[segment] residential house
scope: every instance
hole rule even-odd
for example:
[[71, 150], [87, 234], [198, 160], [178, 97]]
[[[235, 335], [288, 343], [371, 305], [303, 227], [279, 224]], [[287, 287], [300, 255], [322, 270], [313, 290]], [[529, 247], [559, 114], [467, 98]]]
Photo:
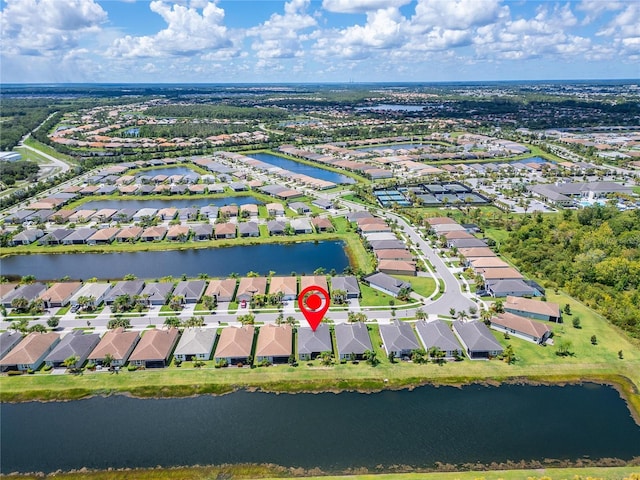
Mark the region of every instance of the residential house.
[[153, 226], [145, 229], [142, 233], [140, 237], [143, 241], [158, 241], [162, 240], [165, 236], [168, 230], [165, 226]]
[[210, 205], [209, 205], [202, 207], [200, 210], [200, 215], [205, 217], [210, 220], [215, 220], [218, 216], [219, 208], [216, 206]]
[[170, 297], [174, 287], [173, 282], [148, 282], [140, 293], [140, 297], [145, 304], [158, 306], [165, 305]]
[[46, 364], [52, 367], [59, 367], [63, 366], [65, 361], [73, 356], [78, 357], [73, 367], [80, 368], [85, 362], [87, 358], [100, 341], [100, 334], [85, 333], [81, 330], [75, 330], [63, 336], [61, 340], [45, 358], [44, 360]]
[[309, 220], [305, 218], [299, 218], [291, 220], [290, 224], [295, 234], [305, 234], [312, 233], [313, 229], [311, 224]]
[[182, 361], [201, 360], [210, 360], [216, 338], [217, 333], [216, 329], [198, 328], [186, 328], [183, 332], [181, 337], [176, 347], [173, 355], [175, 359]]
[[123, 208], [125, 209], [121, 209], [114, 215], [113, 220], [122, 223], [126, 222], [130, 222], [133, 218], [137, 211], [135, 209], [131, 208]]
[[457, 239], [447, 240], [447, 248], [455, 248], [460, 249], [465, 248], [488, 247], [485, 241], [481, 239], [475, 238], [463, 238], [461, 239]]
[[34, 242], [40, 238], [44, 236], [44, 231], [40, 229], [29, 229], [18, 233], [12, 237], [10, 242], [12, 246], [24, 245], [28, 245]]
[[225, 216], [230, 218], [232, 217], [236, 217], [238, 216], [239, 208], [237, 205], [226, 205], [222, 207], [221, 207], [219, 211], [221, 216]]
[[107, 331], [98, 344], [88, 356], [88, 360], [96, 365], [103, 364], [108, 353], [112, 358], [111, 367], [124, 366], [140, 338], [139, 333], [134, 331], [125, 331], [122, 327], [116, 328], [118, 329]]
[[358, 282], [356, 276], [335, 276], [331, 278], [331, 289], [334, 294], [336, 290], [341, 290], [346, 292], [346, 298], [359, 298], [361, 294]]
[[139, 239], [144, 230], [142, 227], [134, 226], [124, 228], [117, 233], [115, 237], [116, 241], [120, 242], [131, 241], [129, 242], [135, 241]]
[[504, 267], [502, 268], [487, 268], [479, 269], [478, 271], [483, 278], [485, 283], [498, 281], [499, 280], [521, 280], [524, 278], [522, 274], [515, 269], [511, 267]]
[[297, 296], [297, 278], [294, 276], [274, 276], [270, 278], [269, 293], [271, 295], [282, 293], [284, 301], [288, 301], [295, 300]]
[[43, 300], [45, 308], [49, 308], [62, 307], [69, 304], [70, 300], [74, 293], [82, 287], [82, 283], [78, 281], [74, 282], [58, 282], [54, 283], [38, 297]]
[[89, 221], [94, 216], [97, 211], [96, 210], [83, 209], [77, 210], [69, 217], [69, 221], [73, 223], [85, 223]]
[[347, 213], [346, 217], [349, 222], [356, 222], [361, 219], [364, 218], [374, 218], [374, 216], [369, 212], [365, 210], [361, 210], [363, 211], [358, 211]]
[[117, 282], [105, 297], [104, 302], [108, 305], [112, 305], [119, 296], [127, 295], [131, 298], [139, 295], [145, 287], [145, 280], [125, 280]]
[[415, 262], [410, 261], [398, 260], [380, 260], [378, 263], [378, 271], [384, 273], [388, 274], [416, 276], [416, 266]]
[[508, 263], [496, 256], [492, 257], [485, 257], [473, 258], [469, 259], [469, 266], [475, 270], [495, 268], [508, 268], [510, 267]]
[[234, 298], [237, 282], [233, 277], [228, 279], [214, 279], [210, 281], [204, 294], [206, 296], [210, 296], [216, 298], [217, 302], [231, 302]]
[[41, 245], [61, 245], [64, 238], [73, 233], [75, 231], [72, 229], [57, 229], [40, 238], [37, 242]]
[[229, 188], [236, 192], [249, 190], [249, 187], [245, 184], [241, 182], [233, 182], [229, 184]]
[[413, 350], [421, 348], [410, 324], [399, 320], [395, 320], [389, 324], [381, 324], [379, 327], [380, 334], [383, 342], [383, 347], [387, 355], [393, 354], [396, 358], [406, 358], [410, 357]]
[[374, 253], [378, 261], [388, 260], [403, 261], [409, 262], [413, 261], [413, 257], [412, 253], [407, 250], [395, 249], [384, 249], [380, 250], [375, 250]]
[[100, 222], [110, 222], [111, 220], [118, 211], [119, 210], [106, 208], [105, 209], [101, 209], [97, 211], [94, 215], [92, 219], [97, 221]]
[[285, 210], [284, 206], [280, 203], [274, 203], [267, 203], [266, 206], [268, 216], [272, 216], [277, 217], [286, 215], [285, 214]]
[[170, 226], [166, 235], [166, 239], [170, 241], [185, 241], [189, 238], [190, 232], [190, 227], [185, 225], [173, 225]]
[[488, 247], [478, 247], [474, 248], [462, 248], [458, 249], [458, 254], [468, 260], [473, 258], [486, 257], [496, 257], [496, 253]]
[[502, 353], [503, 349], [500, 344], [491, 333], [489, 329], [483, 322], [475, 321], [468, 322], [454, 321], [452, 327], [454, 333], [465, 349], [467, 354], [470, 359], [486, 359], [495, 357]]
[[130, 364], [146, 368], [163, 368], [167, 366], [172, 352], [178, 340], [179, 332], [177, 328], [172, 327], [168, 329], [157, 329], [145, 330], [139, 342], [129, 357]]
[[256, 347], [255, 358], [258, 363], [266, 360], [273, 364], [278, 364], [287, 363], [293, 351], [293, 334], [291, 325], [277, 325], [269, 323], [260, 327]]
[[12, 283], [6, 282], [8, 283], [0, 283], [0, 299], [1, 299], [15, 289], [18, 285], [17, 283]]
[[42, 364], [44, 359], [60, 340], [60, 336], [52, 332], [43, 333], [37, 332], [32, 332], [23, 339], [0, 360], [0, 371], [15, 370], [23, 371], [30, 370], [37, 370]]
[[[193, 220], [197, 218], [198, 214], [198, 209], [194, 207], [187, 207], [183, 208], [178, 209], [178, 218], [183, 221]], [[186, 186], [185, 189], [186, 191]]]
[[257, 218], [258, 216], [258, 205], [256, 204], [244, 204], [239, 207], [241, 216], [245, 216], [246, 215], [252, 218]]
[[503, 312], [491, 318], [491, 328], [533, 343], [542, 344], [549, 338], [552, 333], [550, 328], [544, 323], [539, 322], [535, 320], [508, 312]]
[[437, 320], [428, 322], [420, 319], [415, 325], [418, 336], [425, 348], [427, 352], [432, 348], [437, 348], [445, 353], [445, 358], [455, 358], [464, 354], [460, 345], [448, 324], [441, 320]]
[[368, 276], [363, 279], [370, 287], [392, 296], [397, 297], [403, 289], [411, 289], [411, 285], [409, 282], [405, 282], [395, 278], [385, 273], [377, 272]]
[[304, 275], [300, 277], [300, 293], [304, 290], [309, 287], [320, 287], [329, 293], [329, 289], [327, 279], [327, 277], [323, 275]]
[[206, 286], [206, 280], [189, 280], [185, 281], [180, 281], [176, 286], [172, 295], [184, 298], [183, 299], [183, 303], [197, 303], [204, 293]]
[[192, 227], [193, 235], [194, 240], [199, 241], [203, 241], [210, 240], [213, 235], [213, 226], [210, 224], [197, 224]]
[[254, 222], [241, 222], [237, 225], [239, 237], [257, 237], [260, 235], [258, 223]]
[[333, 354], [333, 350], [330, 332], [328, 324], [324, 323], [320, 323], [314, 332], [310, 327], [299, 327], [297, 330], [298, 344], [298, 356], [300, 360], [314, 360], [324, 352], [329, 352]]
[[6, 331], [1, 333], [0, 334], [0, 359], [4, 358], [22, 339], [22, 333], [17, 331]]
[[73, 245], [86, 244], [88, 239], [96, 233], [98, 229], [92, 228], [81, 228], [74, 231], [63, 239], [62, 242], [65, 245]]
[[361, 231], [361, 236], [370, 244], [377, 241], [388, 241], [399, 240], [395, 233], [388, 231], [390, 232], [380, 232], [362, 233]]
[[42, 293], [47, 289], [46, 285], [38, 282], [39, 283], [27, 284], [18, 286], [18, 288], [12, 290], [2, 297], [2, 305], [7, 308], [10, 308], [13, 300], [19, 298], [25, 298], [29, 303], [39, 298]]
[[505, 297], [509, 296], [520, 297], [533, 296], [538, 295], [538, 291], [522, 280], [517, 279], [515, 280], [501, 280], [486, 282], [485, 287], [486, 291], [493, 297]]
[[85, 241], [89, 245], [106, 244], [110, 244], [117, 236], [121, 229], [116, 227], [111, 227], [98, 230]]
[[315, 228], [317, 232], [329, 232], [334, 230], [334, 227], [330, 219], [322, 217], [316, 217], [312, 218], [311, 222]]
[[504, 305], [504, 310], [507, 312], [526, 317], [542, 320], [556, 322], [561, 322], [561, 317], [560, 307], [557, 303], [547, 302], [513, 296], [507, 296]]
[[388, 240], [372, 240], [368, 241], [370, 246], [374, 251], [388, 249], [393, 249], [406, 250], [407, 246], [401, 241], [397, 239], [390, 239]]
[[312, 205], [313, 205], [319, 208], [327, 210], [332, 208], [333, 206], [333, 202], [323, 199], [319, 198], [312, 201]]
[[216, 239], [227, 239], [236, 238], [236, 225], [232, 223], [217, 223], [214, 230]]
[[353, 358], [358, 360], [362, 360], [363, 356], [366, 351], [373, 351], [373, 347], [371, 341], [366, 325], [360, 321], [355, 323], [341, 323], [336, 325], [334, 329], [338, 354], [340, 360], [347, 360]]
[[158, 209], [157, 215], [162, 221], [173, 220], [176, 216], [178, 212], [178, 209], [173, 207], [169, 207], [167, 208], [163, 208], [159, 210]]
[[133, 221], [138, 222], [144, 219], [148, 218], [152, 218], [156, 217], [157, 213], [158, 210], [154, 208], [143, 208], [139, 210], [133, 215]]
[[358, 229], [362, 234], [377, 233], [392, 232], [391, 227], [385, 223], [368, 223], [370, 224], [365, 224], [358, 227]]
[[306, 214], [311, 212], [311, 210], [309, 206], [302, 202], [292, 202], [288, 205], [291, 210], [298, 214]]
[[93, 307], [97, 307], [103, 302], [105, 297], [113, 286], [107, 283], [86, 283], [70, 298], [70, 304], [73, 306], [78, 305], [78, 299], [83, 298], [92, 299], [91, 304]]
[[240, 279], [235, 301], [240, 302], [245, 301], [250, 302], [254, 295], [262, 294], [262, 295], [266, 294], [267, 282], [267, 277], [244, 277]]
[[228, 365], [247, 364], [251, 355], [255, 332], [255, 328], [249, 324], [241, 327], [226, 327], [222, 329], [214, 355], [215, 362], [226, 361]]
[[282, 221], [274, 220], [270, 220], [268, 221], [267, 222], [267, 229], [269, 233], [269, 235], [283, 235], [285, 232], [286, 227], [286, 223]]

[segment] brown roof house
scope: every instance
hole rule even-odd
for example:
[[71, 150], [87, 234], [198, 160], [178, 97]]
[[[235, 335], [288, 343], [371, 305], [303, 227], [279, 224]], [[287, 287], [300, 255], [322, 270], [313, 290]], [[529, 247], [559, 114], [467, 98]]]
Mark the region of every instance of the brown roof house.
[[297, 296], [297, 278], [293, 276], [275, 276], [270, 278], [269, 294], [271, 295], [281, 293], [283, 294], [283, 300], [286, 301], [294, 300]]
[[537, 344], [542, 344], [551, 336], [551, 331], [546, 324], [524, 317], [507, 312], [495, 316], [491, 320], [491, 328]]
[[300, 292], [307, 288], [311, 286], [315, 286], [323, 288], [329, 294], [329, 289], [327, 280], [326, 276], [322, 275], [306, 275], [300, 277]]
[[43, 300], [46, 308], [59, 307], [67, 305], [75, 292], [79, 290], [82, 286], [82, 282], [61, 282], [59, 283], [55, 283], [49, 288], [41, 294], [39, 298]]
[[140, 338], [138, 332], [130, 331], [126, 331], [121, 327], [108, 331], [102, 338], [100, 342], [88, 357], [89, 361], [95, 364], [102, 364], [107, 354], [111, 355], [113, 359], [110, 366], [121, 366], [126, 363], [133, 350]]
[[504, 310], [511, 313], [522, 316], [546, 321], [561, 322], [561, 317], [560, 308], [557, 303], [540, 301], [531, 299], [521, 298], [513, 296], [507, 296], [504, 305]]
[[45, 333], [33, 332], [28, 335], [3, 358], [0, 362], [0, 371], [13, 370], [18, 370], [22, 371], [38, 369], [46, 357], [60, 340], [60, 336], [52, 332]]
[[179, 332], [177, 328], [173, 327], [166, 330], [153, 329], [151, 330], [146, 330], [129, 358], [130, 364], [147, 368], [162, 368], [167, 365], [170, 356], [178, 340]]
[[236, 238], [236, 225], [232, 223], [217, 223], [214, 230], [216, 239], [221, 239]]
[[414, 262], [401, 260], [380, 260], [378, 266], [378, 271], [392, 275], [392, 274], [403, 275], [407, 275], [416, 276], [416, 266]]
[[237, 284], [236, 279], [232, 278], [227, 279], [217, 279], [211, 280], [205, 291], [204, 295], [215, 297], [218, 302], [230, 302], [233, 300]]
[[240, 281], [236, 296], [236, 301], [251, 301], [254, 295], [259, 294], [263, 295], [266, 293], [267, 283], [267, 278], [263, 277], [243, 277]]
[[293, 335], [291, 325], [282, 325], [266, 324], [260, 328], [257, 341], [255, 356], [257, 362], [267, 361], [272, 364], [278, 364], [287, 363], [293, 351]]
[[215, 361], [218, 362], [222, 360], [226, 361], [230, 365], [236, 365], [240, 363], [247, 364], [250, 357], [254, 338], [255, 330], [254, 326], [246, 325], [241, 327], [229, 327], [223, 328], [219, 338], [214, 357]]

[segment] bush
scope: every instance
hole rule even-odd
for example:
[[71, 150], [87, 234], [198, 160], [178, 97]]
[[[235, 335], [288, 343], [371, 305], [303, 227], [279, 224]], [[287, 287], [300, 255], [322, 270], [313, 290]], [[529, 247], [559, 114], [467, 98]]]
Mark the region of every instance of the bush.
[[580, 329], [581, 327], [580, 317], [578, 316], [577, 316], [573, 318], [572, 323], [573, 327], [577, 329]]
[[95, 363], [91, 362], [88, 362], [86, 366], [86, 369], [92, 371], [96, 369], [96, 367]]
[[129, 371], [133, 371], [137, 370], [138, 367], [135, 365], [130, 364], [129, 366], [128, 364], [127, 370]]
[[33, 374], [35, 373], [33, 369], [28, 369], [27, 372], [27, 374]]
[[25, 372], [18, 370], [11, 370], [7, 372], [8, 377], [9, 376], [16, 376], [21, 375]]
[[43, 371], [47, 372], [51, 370], [52, 370], [53, 367], [50, 365], [46, 365], [43, 367]]

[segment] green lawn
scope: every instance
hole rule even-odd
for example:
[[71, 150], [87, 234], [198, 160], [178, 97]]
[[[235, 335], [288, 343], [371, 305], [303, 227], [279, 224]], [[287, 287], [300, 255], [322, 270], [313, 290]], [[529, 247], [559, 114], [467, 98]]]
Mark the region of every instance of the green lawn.
[[436, 287], [435, 280], [431, 277], [424, 277], [401, 275], [391, 275], [395, 278], [402, 280], [402, 281], [411, 283], [413, 291], [425, 297], [429, 297], [434, 292]]
[[387, 307], [391, 304], [389, 303], [394, 301], [395, 305], [402, 305], [409, 302], [402, 301], [389, 295], [372, 288], [367, 285], [360, 283], [360, 288], [362, 296], [360, 300], [360, 305], [364, 307], [365, 306], [385, 306]]

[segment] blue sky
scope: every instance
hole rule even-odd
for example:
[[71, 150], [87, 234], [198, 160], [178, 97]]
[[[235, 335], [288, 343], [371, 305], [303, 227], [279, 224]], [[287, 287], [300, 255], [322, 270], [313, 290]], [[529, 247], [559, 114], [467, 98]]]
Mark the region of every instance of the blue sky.
[[5, 83], [104, 82], [366, 82], [405, 81], [426, 82], [449, 81], [640, 78], [640, 0], [533, 1], [475, 0], [177, 0], [0, 0], [0, 81]]

